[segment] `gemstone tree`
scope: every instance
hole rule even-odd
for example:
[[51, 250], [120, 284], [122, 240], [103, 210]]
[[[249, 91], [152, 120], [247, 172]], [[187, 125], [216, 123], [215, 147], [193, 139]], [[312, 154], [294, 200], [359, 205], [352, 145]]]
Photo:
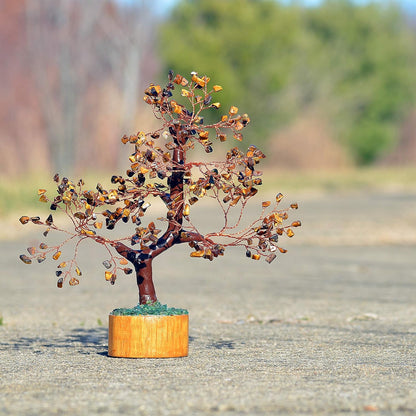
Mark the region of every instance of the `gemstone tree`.
[[[27, 249], [28, 253], [19, 256], [24, 263], [29, 264], [34, 260], [42, 263], [49, 254], [56, 262], [60, 258], [63, 247], [70, 242], [76, 243], [71, 259], [58, 263], [56, 272], [58, 288], [68, 279], [69, 285], [77, 285], [82, 274], [77, 262], [78, 249], [81, 242], [92, 240], [105, 246], [111, 259], [103, 262], [106, 280], [114, 284], [118, 271], [127, 274], [136, 273], [140, 304], [157, 302], [152, 273], [152, 262], [159, 255], [176, 244], [187, 243], [193, 250], [189, 255], [210, 260], [222, 255], [228, 246], [241, 246], [247, 257], [257, 260], [263, 257], [269, 264], [276, 258], [276, 252], [285, 253], [285, 249], [277, 245], [281, 235], [294, 236], [293, 228], [301, 225], [298, 220], [286, 225], [289, 209], [298, 209], [295, 203], [282, 210], [278, 206], [283, 197], [280, 193], [271, 201], [262, 201], [260, 215], [246, 227], [241, 226], [243, 213], [248, 201], [257, 194], [257, 187], [262, 184], [261, 173], [255, 166], [266, 156], [256, 147], [251, 145], [245, 153], [235, 146], [227, 152], [225, 161], [195, 162], [187, 161], [186, 154], [198, 144], [211, 154], [214, 139], [225, 142], [230, 135], [232, 140], [242, 141], [242, 131], [250, 121], [247, 114], [239, 115], [238, 107], [232, 106], [226, 114], [219, 115], [217, 122], [205, 125], [203, 115], [206, 110], [220, 111], [221, 105], [216, 99], [222, 89], [219, 85], [209, 86], [210, 78], [192, 72], [190, 81], [170, 70], [165, 88], [152, 84], [146, 89], [144, 99], [162, 125], [158, 130], [147, 133], [142, 132], [121, 138], [122, 143], [132, 145], [133, 151], [129, 158], [130, 164], [125, 176], [114, 175], [111, 179], [113, 189], [106, 189], [98, 183], [95, 190], [86, 190], [83, 179], [76, 183], [56, 175], [57, 195], [49, 199], [44, 188], [38, 191], [40, 202], [50, 203], [51, 211], [61, 210], [68, 215], [74, 227], [73, 231], [64, 230], [56, 225], [51, 213], [44, 222], [38, 217], [21, 216], [20, 221], [24, 225], [30, 222], [45, 227], [43, 234], [45, 238], [50, 231], [64, 231], [69, 237], [59, 245], [51, 247], [45, 243]], [[202, 234], [191, 220], [191, 209], [202, 197], [210, 197], [217, 201], [224, 220], [220, 230]], [[152, 221], [144, 226], [143, 217], [151, 205], [149, 201], [150, 196], [160, 198], [166, 206], [166, 216], [158, 219], [166, 227], [164, 233]], [[103, 224], [109, 230], [113, 230], [120, 221], [126, 223], [131, 222], [133, 227], [128, 236], [120, 239], [109, 239], [102, 234]], [[236, 221], [231, 220], [231, 210], [237, 211]]]

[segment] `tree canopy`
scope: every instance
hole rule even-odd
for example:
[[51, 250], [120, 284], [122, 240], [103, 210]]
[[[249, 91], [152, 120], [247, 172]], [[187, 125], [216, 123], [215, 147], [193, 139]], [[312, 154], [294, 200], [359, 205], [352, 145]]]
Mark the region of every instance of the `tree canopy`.
[[224, 87], [225, 93], [221, 100], [224, 106], [229, 106], [236, 102], [251, 115], [253, 126], [246, 134], [254, 143], [266, 140], [273, 135], [273, 130], [282, 126], [311, 109], [317, 109], [330, 121], [337, 138], [343, 143], [356, 161], [361, 164], [370, 163], [394, 145], [400, 123], [416, 101], [416, 46], [415, 35], [406, 24], [404, 17], [395, 5], [355, 5], [349, 0], [327, 0], [320, 7], [306, 8], [294, 5], [285, 5], [269, 0], [199, 0], [181, 1], [177, 4], [170, 17], [161, 27], [159, 37], [160, 50], [166, 68], [173, 68], [179, 72], [197, 71], [212, 74]]

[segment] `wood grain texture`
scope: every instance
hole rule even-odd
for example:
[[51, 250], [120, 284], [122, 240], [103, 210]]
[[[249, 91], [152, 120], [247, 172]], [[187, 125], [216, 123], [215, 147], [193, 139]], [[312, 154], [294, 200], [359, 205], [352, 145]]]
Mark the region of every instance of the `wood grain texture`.
[[109, 332], [108, 355], [114, 357], [137, 358], [158, 358], [181, 357], [188, 355], [188, 332], [189, 322], [188, 315], [181, 315], [165, 316], [157, 315], [135, 316], [119, 316], [109, 315]]

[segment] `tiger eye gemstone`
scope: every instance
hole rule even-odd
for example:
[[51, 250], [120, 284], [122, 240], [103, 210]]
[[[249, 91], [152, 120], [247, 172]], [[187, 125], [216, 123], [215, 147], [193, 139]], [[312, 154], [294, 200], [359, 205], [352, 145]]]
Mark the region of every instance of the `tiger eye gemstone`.
[[283, 253], [283, 254], [287, 252], [287, 250], [283, 248], [279, 247], [278, 246], [278, 250], [282, 253]]
[[61, 251], [58, 251], [51, 257], [55, 260], [57, 260], [61, 255]]
[[270, 253], [270, 255], [266, 257], [266, 262], [270, 264], [271, 262], [275, 260], [276, 256], [276, 255], [272, 253], [271, 255]]
[[234, 127], [235, 131], [239, 131], [243, 129], [244, 125], [239, 121], [235, 123]]
[[278, 234], [275, 234], [273, 235], [268, 239], [273, 242], [277, 242], [279, 237]]
[[291, 205], [290, 203], [290, 208], [294, 209], [298, 209], [298, 204], [296, 203], [292, 203]]
[[105, 279], [106, 281], [110, 281], [112, 279], [113, 275], [110, 271], [105, 271]]
[[191, 197], [189, 200], [189, 204], [192, 205], [196, 203], [199, 199], [196, 197]]
[[259, 260], [260, 259], [260, 255], [258, 254], [252, 254], [251, 258], [254, 260]]
[[66, 262], [62, 262], [56, 267], [61, 268], [67, 267], [65, 266], [67, 265]]
[[190, 255], [192, 257], [203, 257], [205, 253], [205, 250], [196, 250], [198, 251], [191, 252]]
[[199, 133], [199, 137], [202, 139], [207, 139], [209, 135], [209, 131], [202, 131]]
[[36, 217], [31, 217], [30, 220], [35, 224], [41, 224], [40, 219], [40, 217], [38, 216], [34, 216]]
[[72, 286], [78, 285], [79, 284], [79, 280], [77, 278], [73, 277], [69, 280], [69, 285]]
[[292, 222], [291, 226], [293, 227], [297, 227], [301, 226], [301, 222], [298, 220], [293, 222]]
[[59, 278], [57, 282], [57, 286], [58, 288], [62, 288], [63, 286], [63, 278]]
[[241, 195], [238, 196], [231, 201], [230, 206], [235, 206], [241, 198]]
[[22, 254], [24, 255], [20, 255], [19, 258], [26, 264], [31, 264], [32, 262], [30, 258], [26, 255]]
[[134, 271], [130, 268], [124, 268], [123, 270], [126, 275], [128, 275], [132, 273]]
[[286, 233], [288, 237], [293, 237], [294, 235], [293, 229], [292, 231], [290, 228], [286, 230]]
[[76, 212], [74, 215], [74, 217], [81, 220], [85, 220], [86, 219], [86, 215], [82, 212]]
[[271, 202], [269, 201], [264, 201], [263, 203], [262, 201], [262, 207], [264, 208], [268, 208], [266, 207], [270, 206]]
[[105, 268], [109, 269], [111, 266], [111, 262], [108, 260], [106, 260], [101, 263], [103, 264]]
[[202, 88], [205, 86], [205, 80], [199, 77], [194, 73], [192, 76], [192, 81], [196, 83], [196, 85]]
[[41, 263], [46, 260], [46, 256], [42, 255], [42, 256], [37, 257], [37, 262], [40, 263]]
[[81, 276], [82, 274], [81, 270], [80, 270], [78, 266], [77, 268], [76, 266], [75, 271], [78, 276]]
[[232, 106], [231, 105], [229, 112], [230, 115], [236, 115], [238, 112], [238, 107]]
[[184, 78], [179, 74], [177, 74], [173, 80], [173, 82], [179, 85], [181, 85], [182, 82]]
[[278, 193], [276, 196], [276, 202], [278, 203], [283, 199], [283, 195], [282, 193]]
[[183, 215], [186, 216], [188, 216], [190, 212], [190, 208], [189, 204], [185, 204], [183, 211]]
[[23, 216], [19, 218], [19, 221], [23, 224], [27, 224], [29, 222], [30, 218], [27, 216]]
[[214, 92], [218, 92], [222, 90], [223, 88], [222, 86], [218, 85], [214, 85], [213, 88]]
[[36, 252], [36, 248], [34, 247], [28, 247], [27, 250], [29, 254], [33, 256]]
[[155, 97], [162, 92], [160, 85], [158, 85], [150, 84], [150, 85], [145, 91], [145, 93], [146, 95]]

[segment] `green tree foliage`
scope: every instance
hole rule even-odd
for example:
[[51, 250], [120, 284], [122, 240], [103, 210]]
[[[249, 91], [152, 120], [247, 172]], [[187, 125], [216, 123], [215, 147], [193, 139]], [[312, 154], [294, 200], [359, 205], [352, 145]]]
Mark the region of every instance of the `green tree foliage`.
[[224, 87], [227, 92], [221, 99], [223, 106], [229, 106], [238, 101], [242, 110], [251, 114], [257, 137], [249, 137], [253, 141], [260, 141], [269, 137], [272, 129], [279, 127], [311, 108], [321, 110], [332, 123], [334, 130], [358, 163], [370, 163], [394, 145], [400, 123], [408, 110], [416, 102], [416, 48], [415, 35], [408, 27], [398, 8], [392, 5], [384, 7], [374, 4], [356, 6], [347, 0], [328, 0], [317, 8], [305, 8], [294, 5], [285, 5], [269, 0], [182, 0], [174, 9], [170, 18], [162, 27], [160, 33], [160, 48], [166, 67], [185, 73], [191, 70], [212, 74]]

